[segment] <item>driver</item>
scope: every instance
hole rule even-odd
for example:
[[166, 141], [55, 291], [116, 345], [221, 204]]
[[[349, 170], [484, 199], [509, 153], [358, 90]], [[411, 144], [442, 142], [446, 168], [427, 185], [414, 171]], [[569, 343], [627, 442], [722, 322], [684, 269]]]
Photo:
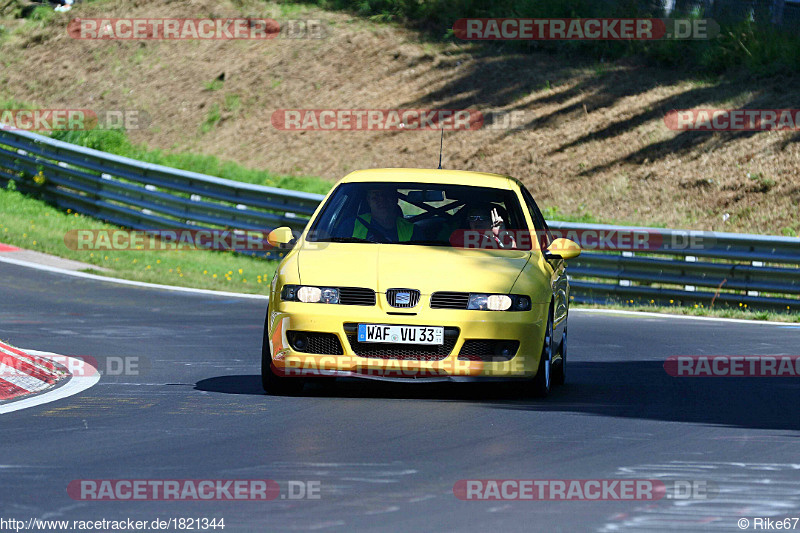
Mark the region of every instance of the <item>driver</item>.
[[412, 240], [414, 235], [414, 225], [403, 217], [398, 203], [399, 195], [395, 189], [380, 188], [382, 189], [368, 189], [366, 197], [370, 212], [356, 217], [352, 237], [380, 242], [407, 242]]

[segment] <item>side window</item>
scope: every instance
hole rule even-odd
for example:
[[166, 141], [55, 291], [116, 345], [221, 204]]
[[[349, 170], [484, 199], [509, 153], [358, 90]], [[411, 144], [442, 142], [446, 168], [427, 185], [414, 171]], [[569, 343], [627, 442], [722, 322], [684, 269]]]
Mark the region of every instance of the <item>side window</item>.
[[552, 235], [541, 212], [530, 194], [525, 187], [521, 187], [521, 191], [527, 207], [529, 211], [539, 238], [539, 242], [542, 250], [546, 249], [553, 240]]

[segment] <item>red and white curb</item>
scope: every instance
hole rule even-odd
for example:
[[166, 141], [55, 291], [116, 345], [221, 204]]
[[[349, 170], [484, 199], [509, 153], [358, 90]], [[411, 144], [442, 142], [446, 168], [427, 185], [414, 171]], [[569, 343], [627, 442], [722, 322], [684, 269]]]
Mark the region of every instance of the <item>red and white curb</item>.
[[[75, 394], [92, 386], [100, 380], [99, 372], [89, 372], [81, 376], [71, 376], [64, 365], [70, 366], [73, 362], [72, 358], [52, 353], [33, 350], [22, 350], [0, 342], [0, 414], [16, 411], [24, 408], [51, 402]], [[68, 382], [56, 388], [56, 385], [71, 377]], [[85, 361], [73, 361], [82, 365], [86, 365]]]
[[6, 344], [0, 342], [0, 400], [9, 400], [21, 396], [42, 391], [54, 385], [68, 376], [67, 369], [53, 361], [29, 354]]

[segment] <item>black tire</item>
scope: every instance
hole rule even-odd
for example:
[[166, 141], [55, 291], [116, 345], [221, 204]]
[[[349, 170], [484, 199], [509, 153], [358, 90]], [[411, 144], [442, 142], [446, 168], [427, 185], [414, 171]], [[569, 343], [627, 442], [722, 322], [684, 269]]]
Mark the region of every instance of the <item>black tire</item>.
[[262, 387], [268, 395], [288, 396], [301, 394], [305, 383], [304, 378], [296, 377], [284, 377], [276, 374], [272, 359], [269, 343], [269, 333], [268, 314], [265, 322], [262, 349], [262, 362], [261, 369]]
[[550, 312], [543, 342], [542, 352], [538, 369], [536, 376], [531, 380], [530, 392], [533, 397], [544, 398], [548, 396], [551, 390], [552, 384], [552, 375], [551, 368], [553, 348], [553, 325], [552, 312]]
[[565, 383], [567, 354], [567, 334], [568, 328], [565, 326], [561, 344], [561, 354], [560, 363], [554, 366], [552, 380], [554, 385], [562, 385]]

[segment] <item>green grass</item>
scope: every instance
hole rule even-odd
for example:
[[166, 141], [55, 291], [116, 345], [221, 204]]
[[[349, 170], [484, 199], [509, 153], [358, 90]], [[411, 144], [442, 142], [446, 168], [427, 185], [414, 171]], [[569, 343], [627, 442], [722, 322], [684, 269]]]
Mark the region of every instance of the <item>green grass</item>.
[[239, 95], [231, 93], [225, 95], [224, 110], [235, 113], [237, 111], [241, 108], [241, 99]]
[[217, 79], [214, 80], [206, 83], [204, 85], [205, 90], [212, 91], [216, 91], [222, 89], [224, 85], [224, 81]]
[[218, 104], [214, 103], [211, 107], [203, 123], [201, 124], [200, 129], [201, 133], [207, 133], [213, 129], [221, 120], [221, 113], [220, 108]]
[[57, 14], [50, 5], [41, 5], [35, 7], [29, 14], [27, 18], [32, 26], [43, 27], [47, 26], [52, 20], [56, 18]]
[[77, 213], [66, 212], [14, 190], [0, 189], [0, 211], [3, 215], [0, 225], [0, 242], [110, 269], [108, 273], [89, 269], [93, 273], [132, 280], [215, 290], [267, 294], [269, 290], [269, 284], [278, 262], [227, 252], [180, 250], [144, 250], [80, 251], [69, 249], [63, 240], [68, 231], [81, 229], [112, 230], [117, 227]]

